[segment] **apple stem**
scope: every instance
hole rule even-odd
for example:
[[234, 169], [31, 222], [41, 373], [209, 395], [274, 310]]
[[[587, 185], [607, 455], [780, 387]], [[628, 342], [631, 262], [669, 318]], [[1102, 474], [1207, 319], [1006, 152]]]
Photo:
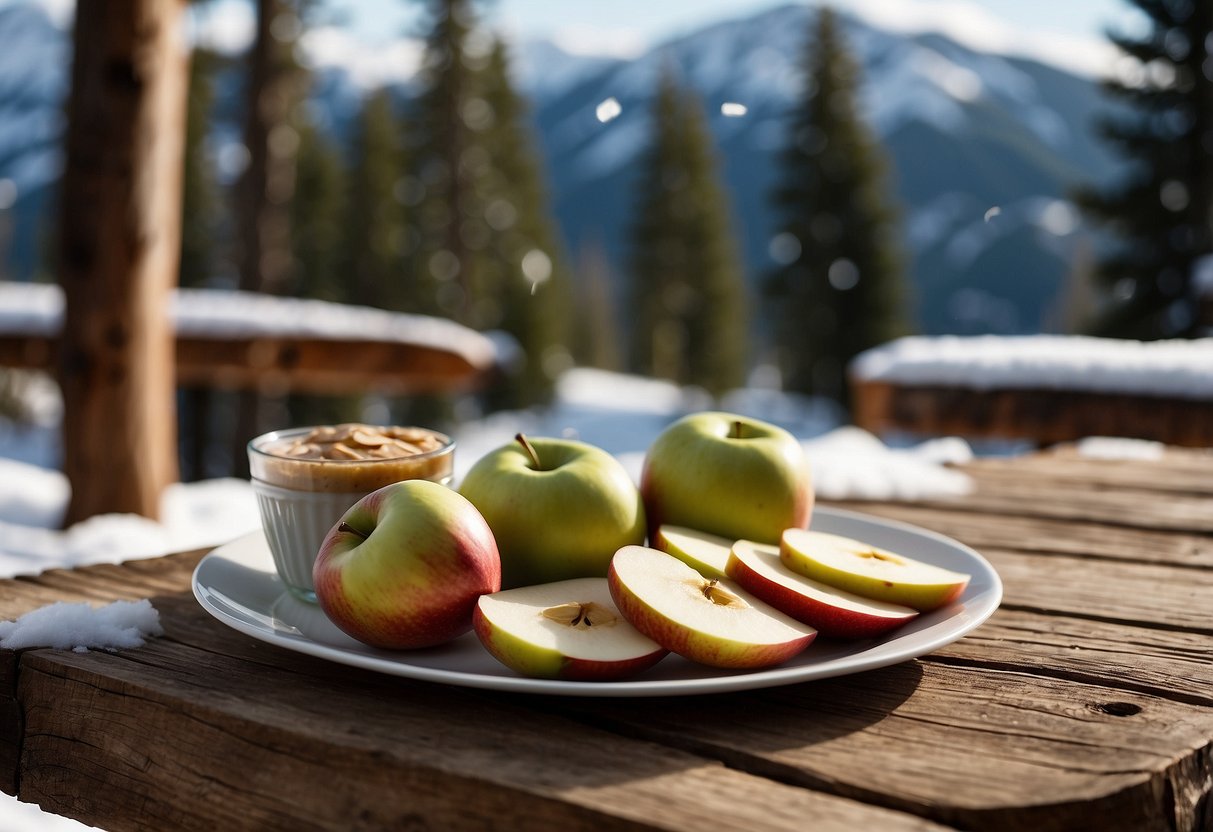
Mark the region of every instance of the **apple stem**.
[[337, 530], [339, 532], [347, 532], [355, 535], [364, 540], [367, 539], [368, 536], [344, 521], [339, 523]]
[[544, 470], [537, 454], [534, 448], [523, 433], [517, 433], [514, 439], [521, 444], [534, 466], [535, 470]]
[[742, 438], [743, 423], [739, 420], [734, 420], [731, 424], [728, 438], [737, 439]]

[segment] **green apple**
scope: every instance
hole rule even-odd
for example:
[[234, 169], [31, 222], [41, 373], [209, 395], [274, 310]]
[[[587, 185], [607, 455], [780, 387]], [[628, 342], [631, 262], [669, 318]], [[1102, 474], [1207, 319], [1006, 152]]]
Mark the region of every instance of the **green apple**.
[[956, 599], [969, 583], [970, 576], [925, 563], [846, 537], [800, 529], [789, 529], [783, 534], [780, 546], [780, 556], [783, 563], [794, 572], [865, 597], [910, 607], [924, 612], [938, 608]]
[[733, 542], [732, 540], [680, 526], [660, 525], [649, 543], [652, 547], [676, 557], [709, 579], [726, 577], [726, 571]]
[[504, 589], [583, 577], [605, 577], [611, 557], [621, 546], [642, 543], [646, 533], [644, 508], [638, 490], [622, 464], [604, 450], [582, 442], [550, 438], [529, 439], [519, 434], [514, 441], [477, 460], [462, 482], [460, 492], [484, 515], [497, 541], [501, 558]]
[[866, 598], [806, 577], [789, 569], [781, 562], [779, 547], [745, 540], [734, 543], [727, 569], [729, 576], [748, 591], [785, 613], [816, 628], [821, 635], [841, 639], [857, 639], [878, 637], [916, 618], [919, 612], [911, 608]]
[[628, 546], [619, 550], [611, 561], [608, 584], [617, 608], [637, 630], [672, 652], [699, 663], [722, 668], [760, 668], [782, 663], [804, 650], [816, 636], [815, 628], [797, 621], [756, 598], [729, 580], [708, 580], [685, 563], [668, 554], [644, 546]]
[[756, 419], [720, 412], [703, 412], [684, 417], [663, 430], [647, 452], [640, 486], [652, 540], [662, 524], [685, 526], [728, 539], [746, 539], [775, 544], [785, 528], [807, 527], [814, 502], [809, 465], [799, 441], [783, 429]]
[[468, 500], [441, 484], [423, 480], [409, 480], [385, 486], [362, 498], [344, 514], [322, 542], [313, 570], [316, 598], [326, 615], [343, 631], [366, 644], [387, 649], [421, 648], [444, 643], [471, 629], [474, 606], [481, 595], [500, 589], [500, 560], [490, 527]]
[[585, 681], [605, 681], [621, 679], [647, 669], [666, 655], [667, 651], [655, 642], [641, 634], [622, 617], [611, 598], [606, 578], [582, 578], [505, 590], [480, 598], [473, 616], [475, 632], [489, 653], [508, 667], [523, 675], [538, 678]]

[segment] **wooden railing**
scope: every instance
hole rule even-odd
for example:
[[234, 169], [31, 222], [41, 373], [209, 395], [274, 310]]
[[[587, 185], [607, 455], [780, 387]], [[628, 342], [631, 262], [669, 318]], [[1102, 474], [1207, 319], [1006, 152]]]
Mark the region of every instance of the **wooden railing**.
[[[876, 434], [956, 435], [971, 438], [1028, 440], [1040, 445], [1077, 440], [1089, 436], [1131, 437], [1190, 447], [1213, 447], [1213, 339], [1172, 343], [1167, 355], [1153, 355], [1168, 350], [1167, 345], [1136, 345], [1086, 339], [1053, 339], [1016, 353], [1026, 339], [1008, 339], [1001, 345], [988, 339], [915, 339], [889, 344], [860, 357], [851, 367], [853, 418], [857, 425]], [[1055, 345], [1059, 351], [1055, 361], [1048, 351]], [[1000, 358], [998, 348], [1005, 347], [1006, 355]]]

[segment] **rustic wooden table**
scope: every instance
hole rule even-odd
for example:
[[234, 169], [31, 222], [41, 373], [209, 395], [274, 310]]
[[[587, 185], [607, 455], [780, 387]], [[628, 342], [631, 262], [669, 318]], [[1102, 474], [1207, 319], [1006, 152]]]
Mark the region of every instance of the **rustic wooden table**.
[[785, 829], [1210, 830], [1213, 816], [1213, 453], [1175, 450], [1159, 461], [1097, 461], [1062, 452], [968, 464], [978, 489], [969, 497], [914, 504], [858, 504], [847, 507], [915, 523], [960, 539], [985, 554], [1005, 580], [1004, 606], [976, 632], [928, 657], [861, 674], [752, 692], [667, 699], [571, 699], [473, 690], [398, 679], [309, 658], [247, 638], [208, 617], [191, 596], [188, 581], [201, 553], [66, 571], [0, 583], [0, 620], [56, 600], [152, 598], [168, 633], [143, 648], [119, 653], [39, 650], [0, 654], [0, 787], [46, 809], [112, 829]]

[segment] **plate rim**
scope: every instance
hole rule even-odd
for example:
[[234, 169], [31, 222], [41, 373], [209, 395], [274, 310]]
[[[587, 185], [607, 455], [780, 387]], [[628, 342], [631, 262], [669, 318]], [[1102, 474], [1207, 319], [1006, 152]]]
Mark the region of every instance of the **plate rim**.
[[[882, 518], [849, 509], [816, 506], [813, 514], [892, 529], [954, 549], [966, 556], [990, 582], [983, 603], [962, 619], [955, 614], [956, 624], [931, 637], [915, 639], [904, 648], [865, 658], [864, 652], [838, 657], [818, 664], [781, 666], [744, 672], [722, 670], [719, 675], [682, 679], [632, 679], [609, 682], [582, 682], [493, 675], [412, 664], [395, 656], [381, 657], [315, 641], [303, 635], [288, 637], [270, 627], [257, 625], [234, 616], [212, 602], [200, 578], [209, 562], [230, 558], [229, 552], [251, 544], [251, 538], [260, 537], [264, 545], [264, 534], [260, 528], [217, 547], [200, 559], [191, 576], [191, 588], [199, 606], [221, 623], [250, 637], [297, 653], [389, 675], [421, 681], [503, 692], [596, 697], [648, 697], [711, 694], [768, 688], [840, 676], [877, 669], [921, 657], [964, 637], [985, 622], [1000, 607], [1004, 590], [1001, 578], [986, 558], [964, 543], [932, 530], [902, 521]], [[882, 645], [906, 636], [891, 635], [874, 641], [872, 646]], [[272, 615], [272, 610], [255, 610], [241, 605], [241, 609], [260, 616]], [[267, 547], [265, 557], [272, 565]]]

